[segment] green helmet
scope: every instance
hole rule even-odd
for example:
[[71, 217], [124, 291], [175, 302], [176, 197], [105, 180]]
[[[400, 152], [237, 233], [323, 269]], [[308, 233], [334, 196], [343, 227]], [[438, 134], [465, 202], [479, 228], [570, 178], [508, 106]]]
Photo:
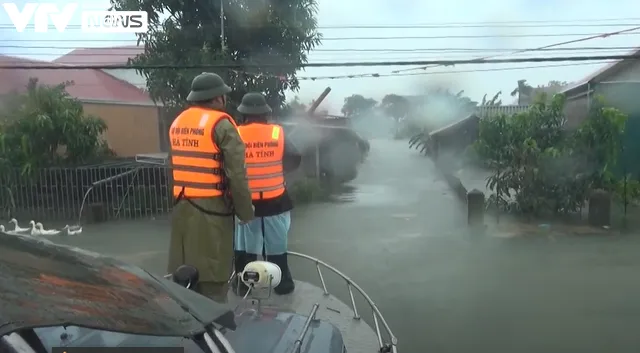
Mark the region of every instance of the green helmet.
[[206, 101], [227, 94], [231, 92], [231, 88], [227, 86], [221, 77], [215, 73], [204, 72], [194, 78], [191, 85], [191, 90], [187, 98], [187, 101], [192, 102]]
[[245, 115], [259, 115], [268, 114], [272, 112], [271, 107], [267, 104], [265, 96], [263, 94], [256, 92], [252, 92], [244, 95], [240, 104], [237, 109], [238, 112]]

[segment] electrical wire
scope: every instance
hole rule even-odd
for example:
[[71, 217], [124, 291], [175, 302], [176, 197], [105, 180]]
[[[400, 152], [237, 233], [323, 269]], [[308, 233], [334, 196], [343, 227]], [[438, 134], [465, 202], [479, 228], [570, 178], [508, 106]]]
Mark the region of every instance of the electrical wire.
[[[364, 49], [345, 48], [339, 49], [312, 49], [312, 53], [320, 52], [335, 53], [370, 53], [374, 52], [391, 53], [427, 53], [431, 52], [440, 53], [492, 52], [507, 52], [511, 53], [518, 52], [539, 51], [543, 52], [550, 51], [604, 51], [637, 49], [639, 47], [627, 46], [620, 46], [618, 47], [582, 47], [560, 48], [525, 48], [521, 49], [511, 48], [417, 48], [410, 49], [386, 48], [374, 49], [376, 48]], [[92, 51], [91, 53], [75, 52], [71, 56], [121, 56], [124, 54], [137, 54], [142, 50], [144, 50], [144, 46], [132, 47], [82, 47], [66, 46], [12, 45], [0, 45], [0, 49], [18, 49], [33, 50], [37, 49], [62, 50], [68, 50], [75, 51], [88, 50]], [[37, 55], [59, 55], [59, 53], [39, 53]], [[29, 55], [32, 53], [20, 54], [10, 53], [13, 55]], [[97, 54], [95, 52], [101, 50], [106, 52]]]
[[[455, 54], [450, 54], [446, 52], [408, 53], [387, 52], [373, 53], [330, 53], [322, 52], [320, 53], [311, 53], [310, 60], [314, 62], [357, 61], [361, 61], [365, 59], [369, 61], [383, 61], [388, 60], [392, 61], [413, 60], [439, 59], [446, 60], [465, 59], [469, 57], [468, 54], [459, 53]], [[90, 65], [98, 63], [109, 64], [125, 63], [129, 57], [134, 57], [138, 54], [129, 55], [125, 54], [105, 53], [101, 54], [89, 53], [70, 53], [72, 54], [63, 55], [60, 60], [55, 62], [63, 64], [84, 65]], [[48, 62], [47, 58], [60, 56], [60, 53], [46, 52], [11, 52], [9, 59], [15, 58], [15, 60], [1, 60], [4, 65], [13, 64], [19, 65], [25, 62], [18, 57], [28, 57], [39, 61], [38, 58], [44, 58], [41, 61]], [[605, 51], [599, 51], [599, 55], [603, 53], [608, 54], [628, 54], [628, 51], [614, 50], [609, 50]], [[571, 53], [573, 55], [590, 55], [595, 53], [592, 51], [576, 51]], [[537, 55], [532, 52], [523, 57]], [[366, 54], [365, 58], [362, 54]]]
[[[507, 54], [503, 54], [488, 56], [481, 57], [477, 59], [490, 59], [501, 56], [506, 55], [514, 55], [534, 51], [567, 45], [591, 40], [601, 38], [605, 38], [622, 35], [634, 33], [633, 31], [640, 29], [640, 27], [634, 27], [618, 31], [603, 33], [572, 40], [554, 43], [547, 45], [541, 46], [537, 48], [533, 49], [521, 50], [517, 50]], [[434, 66], [425, 66], [423, 67], [400, 70], [396, 70], [396, 72], [408, 71], [417, 70], [423, 70]]]
[[343, 79], [366, 78], [395, 77], [420, 76], [437, 75], [447, 75], [465, 73], [485, 72], [508, 71], [531, 69], [566, 67], [593, 65], [609, 64], [616, 61], [599, 61], [597, 62], [562, 64], [530, 66], [524, 66], [504, 68], [479, 69], [469, 70], [435, 71], [422, 72], [404, 73], [387, 73], [383, 74], [375, 73], [360, 74], [348, 75], [328, 76], [302, 77], [296, 78], [299, 80], [330, 80]]
[[[511, 71], [554, 68], [563, 67], [569, 67], [606, 64], [612, 63], [612, 61], [601, 61], [597, 62], [580, 63], [564, 64], [541, 65], [533, 66], [524, 66], [501, 68], [478, 69], [464, 70], [436, 71], [405, 73], [394, 74], [388, 73], [370, 73], [354, 74], [327, 76], [306, 76], [295, 78], [300, 81], [340, 80], [345, 79], [381, 78], [438, 75], [449, 75], [465, 73], [488, 72]], [[257, 77], [264, 76], [279, 78], [278, 76], [273, 75], [257, 74], [233, 70], [237, 75]], [[146, 82], [128, 82], [139, 88], [146, 88]], [[101, 86], [97, 84], [73, 84], [76, 86], [84, 87], [97, 86]]]
[[[412, 24], [351, 24], [339, 25], [322, 25], [315, 27], [318, 29], [402, 29], [423, 28], [427, 29], [436, 28], [444, 28], [448, 29], [455, 28], [551, 28], [574, 27], [612, 27], [616, 26], [620, 27], [633, 26], [639, 22], [640, 18], [630, 17], [632, 18], [585, 19], [567, 20], [543, 20], [521, 21], [489, 21], [445, 22], [420, 23]], [[281, 26], [278, 24], [262, 24], [254, 26], [241, 25], [231, 26], [225, 26], [226, 29], [243, 28], [261, 28], [275, 26]], [[13, 24], [5, 23], [0, 25], [0, 29], [16, 29]], [[66, 28], [81, 28], [81, 25], [69, 24]], [[34, 26], [30, 24], [26, 28], [31, 28]], [[632, 23], [623, 23], [625, 22], [634, 22]]]
[[630, 55], [573, 56], [547, 57], [512, 58], [510, 59], [477, 59], [453, 60], [391, 61], [365, 62], [337, 62], [315, 63], [287, 64], [280, 64], [266, 63], [262, 64], [248, 63], [244, 64], [240, 63], [236, 63], [201, 65], [60, 65], [53, 65], [46, 63], [32, 63], [28, 65], [0, 65], [0, 69], [23, 69], [36, 70], [41, 69], [56, 70], [101, 69], [99, 70], [118, 69], [151, 70], [156, 69], [245, 69], [252, 68], [256, 69], [265, 68], [275, 69], [280, 68], [287, 68], [294, 69], [310, 67], [362, 67], [385, 66], [398, 66], [433, 65], [448, 66], [472, 64], [491, 64], [514, 63], [543, 62], [571, 62], [594, 61], [613, 60], [640, 59], [640, 54], [633, 54]]
[[[476, 35], [449, 35], [427, 36], [396, 36], [374, 37], [322, 37], [321, 41], [336, 41], [359, 40], [420, 40], [443, 39], [469, 39], [492, 38], [535, 38], [558, 37], [593, 36], [601, 36], [603, 33], [546, 33], [542, 34], [498, 34]], [[138, 43], [137, 39], [126, 40], [106, 39], [48, 39], [44, 40], [40, 39], [29, 39], [25, 38], [19, 39], [7, 39], [3, 38], [2, 42], [6, 43], [11, 42], [59, 42], [63, 43], [76, 42], [99, 42], [124, 43]], [[622, 33], [619, 35], [638, 35], [640, 32], [630, 32], [628, 33]]]

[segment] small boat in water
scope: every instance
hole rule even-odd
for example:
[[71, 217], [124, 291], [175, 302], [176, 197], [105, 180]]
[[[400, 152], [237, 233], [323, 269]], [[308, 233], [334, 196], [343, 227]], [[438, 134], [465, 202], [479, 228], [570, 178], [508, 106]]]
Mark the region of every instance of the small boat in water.
[[[286, 296], [271, 295], [272, 284], [276, 284], [278, 268], [273, 263], [265, 274], [260, 272], [260, 263], [250, 263], [239, 276], [243, 282], [253, 288], [242, 298], [230, 294], [230, 304], [221, 304], [189, 290], [195, 282], [189, 281], [180, 285], [176, 274], [167, 279], [109, 257], [77, 248], [56, 244], [40, 237], [20, 236], [0, 232], [0, 309], [0, 348], [1, 352], [24, 353], [52, 352], [54, 347], [72, 348], [77, 347], [180, 347], [184, 353], [289, 353], [397, 352], [397, 341], [371, 298], [349, 278], [336, 269], [317, 259], [298, 253], [292, 254], [315, 263], [321, 287], [298, 281], [296, 291]], [[348, 286], [351, 305], [345, 304], [329, 293], [324, 280], [323, 267], [343, 278]], [[361, 293], [373, 313], [373, 328], [362, 320], [354, 298], [356, 293]]]

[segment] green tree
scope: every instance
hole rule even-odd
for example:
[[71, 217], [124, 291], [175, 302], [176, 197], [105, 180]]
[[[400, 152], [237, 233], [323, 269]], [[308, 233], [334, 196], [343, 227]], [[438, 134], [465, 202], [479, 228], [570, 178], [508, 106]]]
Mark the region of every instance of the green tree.
[[502, 91], [498, 91], [491, 99], [487, 99], [487, 94], [484, 95], [481, 103], [479, 104], [482, 106], [500, 106], [502, 105], [502, 101], [500, 98]]
[[383, 109], [386, 114], [398, 121], [403, 118], [405, 118], [409, 115], [411, 108], [408, 100], [404, 97], [399, 95], [393, 94], [389, 94], [384, 96], [380, 104], [381, 108]]
[[490, 197], [490, 202], [500, 207], [530, 215], [563, 214], [575, 212], [581, 208], [587, 197], [589, 190], [597, 188], [615, 192], [619, 190], [619, 183], [610, 171], [616, 163], [621, 149], [621, 143], [627, 116], [618, 110], [607, 106], [601, 102], [593, 105], [588, 117], [575, 132], [565, 128], [564, 106], [565, 98], [559, 93], [549, 99], [542, 93], [528, 111], [510, 116], [503, 115], [486, 117], [480, 121], [479, 137], [474, 146], [475, 151], [493, 173], [486, 184], [495, 194]]
[[355, 94], [344, 99], [344, 103], [341, 112], [346, 116], [358, 116], [368, 112], [372, 109], [377, 105], [377, 101], [370, 98], [366, 98], [361, 95]]
[[517, 86], [511, 93], [511, 97], [518, 97], [517, 105], [525, 105], [532, 104], [537, 99], [540, 94], [545, 93], [547, 98], [550, 99], [553, 95], [561, 92], [568, 84], [567, 82], [554, 80], [550, 81], [545, 85], [534, 87], [526, 83], [526, 80], [522, 79], [517, 81]]
[[[295, 74], [307, 60], [307, 53], [320, 43], [321, 35], [317, 32], [316, 20], [317, 4], [315, 0], [252, 1], [246, 0], [224, 1], [224, 18], [225, 50], [221, 49], [220, 1], [188, 2], [165, 0], [111, 0], [112, 8], [119, 10], [142, 10], [149, 14], [149, 32], [139, 36], [144, 43], [146, 52], [130, 61], [137, 66], [160, 65], [191, 66], [220, 64], [229, 62], [252, 64], [285, 64], [294, 66], [286, 68], [265, 68], [251, 72], [241, 72], [237, 70], [221, 70], [217, 71], [234, 90], [230, 95], [230, 109], [234, 109], [244, 94], [250, 91], [261, 91], [266, 95], [268, 102], [277, 113], [284, 104], [286, 90], [297, 90], [300, 86]], [[191, 81], [202, 69], [140, 69], [140, 73], [146, 77], [149, 91], [153, 98], [169, 106], [180, 106], [184, 104]]]
[[26, 93], [15, 95], [4, 109], [5, 120], [0, 126], [0, 161], [3, 167], [20, 167], [25, 175], [35, 168], [53, 165], [68, 164], [77, 164], [98, 161], [110, 153], [101, 137], [107, 128], [105, 122], [99, 118], [85, 114], [81, 103], [66, 92], [66, 87], [73, 84], [69, 82], [55, 86], [39, 85], [37, 79], [30, 79]]

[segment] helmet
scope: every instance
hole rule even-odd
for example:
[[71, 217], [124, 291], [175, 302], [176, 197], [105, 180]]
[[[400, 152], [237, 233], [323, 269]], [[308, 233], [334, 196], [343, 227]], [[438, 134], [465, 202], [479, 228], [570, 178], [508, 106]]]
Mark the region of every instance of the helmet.
[[244, 95], [240, 104], [237, 109], [239, 113], [247, 115], [259, 115], [268, 114], [272, 112], [271, 107], [267, 104], [265, 96], [263, 94], [256, 92], [252, 92]]
[[206, 101], [227, 94], [231, 92], [231, 88], [225, 84], [222, 78], [218, 75], [213, 73], [204, 72], [194, 78], [191, 85], [191, 90], [187, 98], [187, 101], [192, 102]]

